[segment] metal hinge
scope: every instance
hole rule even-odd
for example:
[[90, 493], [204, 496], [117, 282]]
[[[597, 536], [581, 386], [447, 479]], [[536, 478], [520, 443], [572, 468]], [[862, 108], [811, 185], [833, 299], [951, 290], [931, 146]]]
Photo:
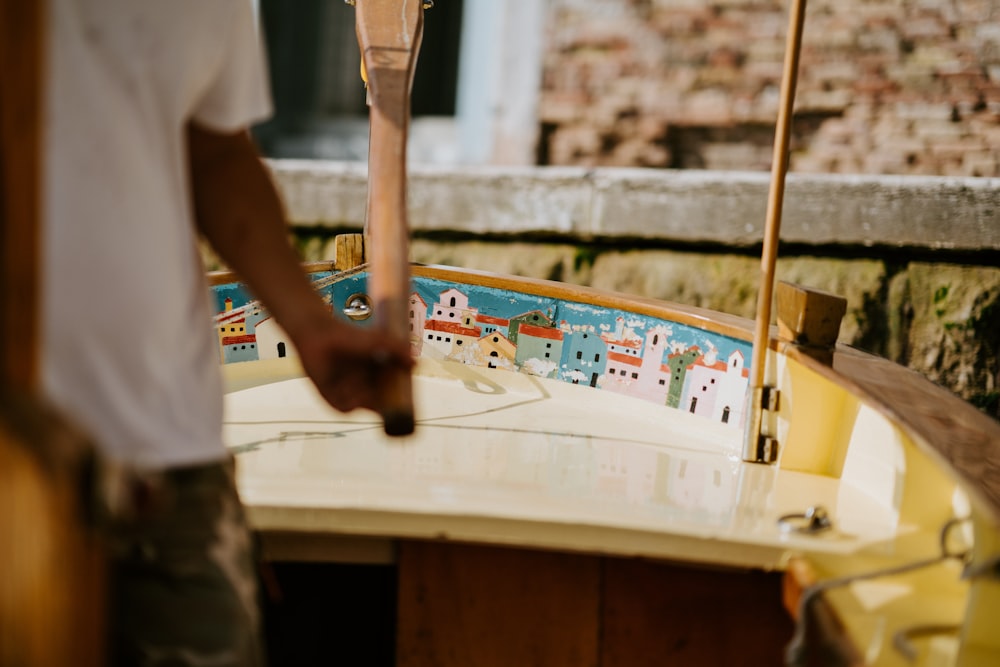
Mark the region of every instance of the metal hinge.
[[743, 459], [749, 462], [772, 463], [777, 460], [779, 445], [776, 434], [769, 431], [774, 420], [769, 418], [766, 413], [774, 414], [778, 411], [780, 402], [780, 391], [774, 387], [764, 386], [751, 389], [748, 410], [748, 421], [743, 450]]

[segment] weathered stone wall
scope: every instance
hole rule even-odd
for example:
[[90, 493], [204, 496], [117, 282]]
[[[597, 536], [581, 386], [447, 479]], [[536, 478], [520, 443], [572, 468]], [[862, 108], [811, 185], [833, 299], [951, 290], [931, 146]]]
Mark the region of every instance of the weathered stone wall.
[[[766, 170], [771, 161], [789, 3], [783, 0], [551, 0], [540, 111], [543, 130], [541, 157], [546, 165], [597, 165]], [[810, 0], [807, 8], [790, 169], [799, 172], [1000, 176], [1000, 0]]]

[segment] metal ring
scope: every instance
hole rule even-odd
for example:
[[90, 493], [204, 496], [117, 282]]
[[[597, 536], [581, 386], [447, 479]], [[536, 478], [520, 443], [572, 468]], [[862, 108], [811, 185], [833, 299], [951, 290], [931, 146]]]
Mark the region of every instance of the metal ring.
[[796, 532], [810, 534], [818, 533], [832, 528], [833, 524], [828, 512], [824, 507], [818, 505], [810, 507], [805, 513], [786, 514], [780, 517], [777, 522], [781, 530], [788, 532]]
[[349, 319], [356, 321], [360, 321], [368, 319], [372, 315], [373, 310], [370, 298], [365, 294], [359, 292], [348, 297], [345, 306], [342, 311]]

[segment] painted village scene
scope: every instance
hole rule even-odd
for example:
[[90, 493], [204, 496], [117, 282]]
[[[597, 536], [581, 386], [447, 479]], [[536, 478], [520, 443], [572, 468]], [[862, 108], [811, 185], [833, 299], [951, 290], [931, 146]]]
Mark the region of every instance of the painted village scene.
[[[475, 366], [509, 370], [610, 391], [677, 409], [739, 430], [743, 426], [751, 344], [683, 324], [585, 304], [486, 287], [415, 277], [410, 298], [410, 332], [415, 355], [456, 361]], [[216, 311], [215, 321], [220, 363], [243, 363], [295, 355], [284, 333], [264, 307], [236, 283], [213, 288]], [[366, 274], [320, 274], [313, 285], [337, 313], [357, 294], [364, 294]]]

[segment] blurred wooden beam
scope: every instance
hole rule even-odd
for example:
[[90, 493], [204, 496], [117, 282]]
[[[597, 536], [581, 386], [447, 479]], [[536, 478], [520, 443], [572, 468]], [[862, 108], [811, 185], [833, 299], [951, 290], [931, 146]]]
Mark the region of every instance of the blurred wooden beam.
[[37, 230], [40, 211], [42, 92], [41, 72], [43, 68], [42, 45], [43, 3], [17, 0], [0, 0], [0, 294], [0, 379], [8, 386], [28, 390], [34, 389], [37, 376], [38, 289], [37, 270], [39, 243]]

